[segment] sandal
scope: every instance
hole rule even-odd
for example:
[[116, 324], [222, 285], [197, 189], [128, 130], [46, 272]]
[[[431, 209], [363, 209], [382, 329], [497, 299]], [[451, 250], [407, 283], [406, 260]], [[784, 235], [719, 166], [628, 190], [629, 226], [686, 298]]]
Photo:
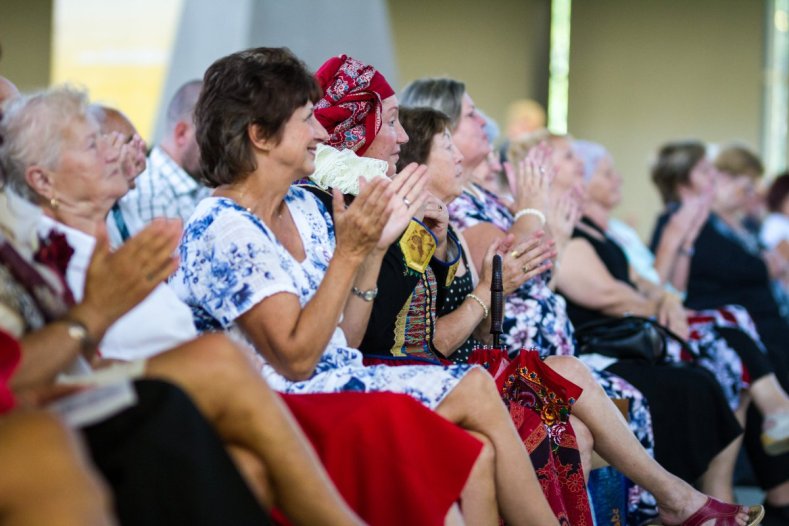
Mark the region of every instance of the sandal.
[[[745, 507], [737, 505], [725, 503], [717, 500], [709, 496], [707, 502], [684, 522], [677, 526], [699, 526], [712, 519], [716, 519], [715, 526], [738, 526], [735, 518], [738, 512]], [[764, 507], [760, 505], [748, 507], [748, 519], [747, 526], [755, 526], [761, 523], [765, 513]]]

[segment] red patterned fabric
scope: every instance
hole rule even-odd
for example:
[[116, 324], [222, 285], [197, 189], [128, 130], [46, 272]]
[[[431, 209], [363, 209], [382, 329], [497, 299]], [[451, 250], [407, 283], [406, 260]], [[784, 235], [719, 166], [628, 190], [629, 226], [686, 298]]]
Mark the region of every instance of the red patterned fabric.
[[450, 506], [457, 501], [481, 449], [481, 443], [463, 430], [426, 408], [409, 396], [391, 393], [345, 393], [327, 394], [281, 395], [313, 445], [335, 485], [350, 506], [371, 526], [415, 524], [424, 525], [443, 525]]
[[0, 330], [0, 414], [7, 412], [15, 406], [15, 400], [13, 394], [7, 385], [10, 378], [17, 367], [21, 357], [20, 347], [18, 342], [10, 335], [5, 332]]
[[469, 362], [485, 367], [494, 378], [501, 395], [509, 409], [510, 415], [529, 454], [545, 496], [561, 525], [589, 526], [593, 524], [576, 437], [568, 420], [572, 406], [583, 390], [555, 372], [542, 361], [537, 351], [522, 350], [511, 359], [504, 350], [479, 349], [472, 352]]
[[314, 114], [330, 135], [327, 144], [338, 149], [351, 149], [361, 157], [371, 144], [381, 127], [382, 121], [382, 101], [394, 95], [394, 91], [382, 75], [372, 67], [345, 55], [328, 59], [315, 74], [325, 95], [315, 104]]

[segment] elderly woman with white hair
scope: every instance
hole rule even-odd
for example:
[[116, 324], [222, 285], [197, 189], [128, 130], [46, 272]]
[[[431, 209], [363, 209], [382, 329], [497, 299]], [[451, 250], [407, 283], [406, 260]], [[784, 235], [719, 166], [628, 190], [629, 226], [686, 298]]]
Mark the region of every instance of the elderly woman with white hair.
[[[571, 316], [619, 316], [622, 309], [646, 316], [654, 316], [664, 322], [673, 319], [685, 326], [688, 343], [694, 354], [672, 355], [670, 360], [695, 361], [714, 375], [745, 428], [745, 444], [755, 472], [766, 490], [775, 490], [771, 500], [780, 500], [781, 492], [785, 497], [789, 467], [789, 400], [776, 375], [779, 370], [771, 361], [747, 311], [738, 305], [709, 305], [704, 310], [688, 310], [678, 301], [665, 301], [660, 298], [674, 299], [673, 292], [661, 285], [671, 283], [684, 291], [693, 246], [709, 215], [709, 207], [705, 210], [704, 199], [697, 196], [689, 197], [668, 221], [655, 258], [636, 236], [622, 236], [621, 225], [613, 232], [610, 227], [611, 215], [622, 200], [622, 179], [609, 152], [601, 145], [586, 141], [574, 141], [573, 148], [584, 162], [584, 178], [587, 189], [587, 199], [584, 209], [585, 216], [568, 248], [568, 261], [558, 282], [568, 297]], [[706, 474], [710, 484], [726, 489], [731, 483], [731, 473]], [[746, 410], [752, 405], [765, 419], [765, 426], [753, 415], [745, 420]], [[633, 254], [646, 254], [632, 258]]]
[[[72, 361], [79, 362], [85, 372], [105, 358], [127, 359], [137, 374], [166, 379], [184, 388], [231, 448], [264, 506], [277, 506], [294, 524], [358, 524], [357, 513], [370, 524], [391, 524], [398, 520], [439, 524], [456, 512], [455, 503], [478, 457], [482, 444], [407, 396], [388, 393], [353, 393], [282, 396], [318, 449], [340, 492], [332, 484], [293, 418], [237, 346], [221, 334], [206, 335], [195, 339], [189, 308], [184, 319], [161, 307], [150, 315], [147, 301], [139, 305], [141, 321], [130, 323], [128, 310], [154, 288], [164, 299], [149, 296], [148, 302], [166, 301], [175, 309], [178, 301], [161, 281], [171, 272], [177, 260], [171, 255], [181, 235], [179, 222], [156, 221], [113, 253], [108, 250], [103, 224], [110, 207], [128, 189], [118, 151], [106, 137], [100, 136], [97, 123], [87, 110], [87, 95], [69, 88], [60, 88], [18, 99], [6, 107], [0, 131], [5, 138], [0, 155], [10, 186], [42, 207], [15, 198], [16, 222], [37, 223], [40, 217], [43, 234], [65, 235], [76, 253], [63, 242], [51, 261], [55, 271], [66, 271], [75, 296], [83, 300], [61, 319], [73, 299], [62, 281], [47, 306], [54, 311], [24, 320], [27, 310], [18, 314], [27, 324], [20, 330], [25, 357], [20, 371], [29, 381], [48, 382]], [[421, 484], [440, 487], [430, 500], [415, 499], [392, 506], [375, 506], [374, 492], [390, 493], [389, 485], [419, 488]], [[419, 480], [413, 480], [414, 470], [402, 460], [407, 453], [379, 439], [383, 435], [394, 436], [408, 429], [409, 439], [401, 442], [419, 466]], [[424, 445], [435, 439], [453, 446], [459, 457], [437, 459], [428, 448], [415, 448], [410, 439]], [[353, 467], [343, 454], [349, 444], [375, 459]], [[360, 488], [357, 480], [372, 480], [373, 473], [386, 473], [386, 480]], [[116, 345], [103, 345], [112, 331], [117, 331]], [[79, 382], [92, 383], [97, 373], [78, 377]], [[13, 299], [2, 297], [2, 307], [7, 307]], [[233, 524], [243, 523], [227, 515]]]

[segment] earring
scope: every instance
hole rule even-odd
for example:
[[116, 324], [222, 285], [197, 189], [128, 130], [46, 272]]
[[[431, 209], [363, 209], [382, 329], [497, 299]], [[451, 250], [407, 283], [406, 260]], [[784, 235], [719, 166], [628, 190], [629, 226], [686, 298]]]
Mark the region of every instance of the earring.
[[59, 206], [59, 202], [57, 198], [56, 197], [52, 197], [50, 200], [50, 206], [52, 210], [57, 210]]

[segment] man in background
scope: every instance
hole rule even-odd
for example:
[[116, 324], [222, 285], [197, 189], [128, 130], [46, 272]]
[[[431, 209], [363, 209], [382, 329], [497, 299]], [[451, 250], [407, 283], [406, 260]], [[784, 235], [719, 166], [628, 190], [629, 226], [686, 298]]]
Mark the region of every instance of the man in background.
[[[210, 190], [202, 185], [197, 179], [200, 163], [199, 149], [195, 137], [195, 128], [193, 120], [193, 111], [201, 90], [202, 83], [199, 79], [185, 83], [179, 88], [167, 107], [164, 137], [151, 151], [145, 171], [136, 180], [136, 188], [130, 191], [119, 203], [124, 216], [140, 218], [140, 228], [157, 217], [180, 218], [186, 223], [200, 199], [209, 195]], [[130, 231], [131, 236], [136, 231]]]

